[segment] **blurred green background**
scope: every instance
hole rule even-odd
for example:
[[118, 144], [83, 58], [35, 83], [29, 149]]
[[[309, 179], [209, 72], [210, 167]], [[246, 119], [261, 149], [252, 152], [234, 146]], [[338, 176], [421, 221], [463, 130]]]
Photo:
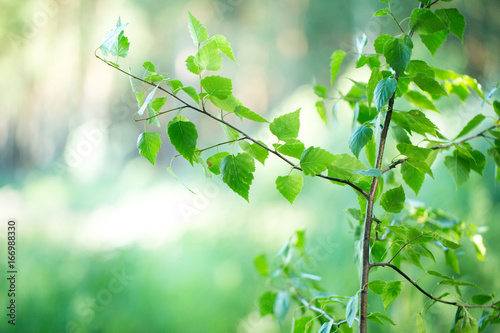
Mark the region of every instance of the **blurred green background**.
[[[353, 262], [354, 231], [343, 210], [358, 205], [353, 191], [308, 177], [303, 192], [292, 207], [275, 189], [274, 178], [288, 172], [288, 168], [272, 157], [257, 170], [249, 205], [216, 179], [205, 179], [199, 166], [193, 170], [187, 162], [175, 160], [172, 166], [182, 184], [166, 172], [174, 153], [164, 132], [164, 144], [154, 167], [137, 153], [136, 140], [144, 125], [134, 123], [131, 116], [138, 110], [127, 77], [102, 63], [92, 54], [120, 15], [123, 22], [132, 22], [125, 32], [131, 44], [130, 56], [119, 64], [140, 74], [142, 61], [153, 60], [158, 70], [191, 83], [196, 79], [185, 69], [184, 59], [195, 51], [187, 29], [188, 9], [204, 23], [210, 34], [224, 34], [233, 45], [237, 64], [226, 62], [222, 74], [233, 79], [235, 95], [247, 106], [269, 119], [302, 107], [301, 139], [308, 145], [320, 145], [335, 153], [348, 153], [347, 140], [353, 113], [341, 104], [337, 123], [325, 127], [315, 112], [311, 81], [328, 85], [330, 55], [335, 49], [353, 50], [356, 36], [368, 35], [368, 51], [378, 33], [399, 34], [394, 22], [387, 18], [372, 18], [372, 13], [384, 5], [375, 0], [332, 1], [326, 0], [230, 0], [152, 1], [116, 0], [100, 1], [54, 0], [24, 1], [2, 0], [0, 15], [0, 79], [1, 99], [0, 143], [1, 263], [2, 277], [6, 269], [6, 220], [16, 218], [18, 225], [18, 265], [17, 324], [14, 330], [5, 323], [7, 279], [0, 279], [0, 298], [3, 310], [0, 331], [35, 332], [289, 332], [289, 323], [280, 329], [271, 317], [259, 318], [257, 300], [266, 287], [253, 268], [253, 258], [262, 253], [272, 256], [296, 229], [306, 229], [308, 246], [317, 264], [313, 273], [324, 277], [323, 286], [330, 292], [350, 296], [358, 290], [357, 269]], [[427, 179], [418, 199], [435, 208], [441, 208], [461, 219], [489, 228], [483, 239], [488, 250], [484, 263], [477, 261], [471, 244], [464, 242], [461, 279], [479, 284], [488, 292], [500, 290], [499, 242], [500, 190], [494, 182], [494, 165], [489, 161], [483, 179], [475, 175], [458, 192], [440, 157], [435, 165], [435, 180]], [[476, 77], [488, 92], [500, 79], [500, 2], [454, 0], [468, 21], [463, 47], [458, 40], [451, 37], [433, 59], [417, 40], [413, 58], [427, 60], [433, 65]], [[372, 324], [371, 332], [416, 332], [415, 319], [427, 299], [407, 284], [401, 298], [388, 310], [398, 326], [382, 328]], [[455, 133], [479, 111], [481, 100], [472, 96], [464, 105], [456, 98], [441, 103], [444, 116], [429, 114], [445, 134]], [[425, 315], [428, 332], [447, 332], [452, 322], [455, 309], [437, 305]], [[208, 145], [222, 137], [218, 125], [189, 113]], [[343, 66], [339, 88], [345, 92], [352, 84], [346, 77], [359, 79], [368, 73], [352, 71], [353, 66]], [[407, 17], [418, 1], [392, 1], [399, 19]], [[266, 141], [269, 135], [264, 128], [244, 123], [249, 132]], [[391, 272], [379, 271], [373, 277], [395, 279]], [[435, 266], [428, 261], [429, 269], [445, 269], [442, 257]], [[416, 278], [423, 273], [408, 266], [407, 272]], [[372, 295], [373, 307], [381, 309], [380, 299]], [[430, 291], [434, 286], [424, 278], [421, 284]], [[197, 192], [193, 195], [183, 184]]]

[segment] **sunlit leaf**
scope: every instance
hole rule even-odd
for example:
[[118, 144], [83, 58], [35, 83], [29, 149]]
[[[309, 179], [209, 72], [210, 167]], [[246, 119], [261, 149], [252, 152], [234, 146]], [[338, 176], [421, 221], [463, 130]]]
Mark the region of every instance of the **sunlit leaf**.
[[187, 160], [192, 164], [193, 157], [195, 152], [198, 135], [195, 125], [191, 122], [184, 116], [181, 115], [176, 117], [169, 122], [167, 132], [169, 136], [170, 140], [172, 144], [179, 153]]
[[403, 284], [399, 281], [391, 281], [386, 284], [386, 285], [383, 290], [382, 299], [384, 307], [386, 311], [391, 303], [399, 296], [402, 290], [403, 286]]
[[191, 12], [188, 12], [188, 28], [193, 41], [195, 45], [197, 45], [208, 40], [209, 37], [206, 28], [201, 24], [199, 20], [192, 15]]
[[246, 200], [249, 201], [248, 196], [250, 187], [254, 178], [253, 173], [255, 170], [255, 162], [251, 155], [247, 153], [241, 153], [235, 156], [233, 155], [228, 155], [221, 160], [219, 167], [223, 178], [223, 182], [227, 184], [234, 192], [238, 194]]
[[458, 9], [454, 8], [447, 8], [443, 9], [438, 9], [434, 12], [442, 21], [446, 25], [448, 30], [456, 36], [463, 42], [463, 38], [464, 32], [466, 25], [465, 19]]
[[395, 72], [400, 75], [403, 75], [406, 68], [411, 58], [413, 46], [413, 42], [409, 36], [405, 36], [403, 39], [397, 38], [387, 41], [384, 46], [384, 55], [388, 63]]
[[209, 76], [201, 79], [201, 85], [205, 91], [209, 95], [223, 100], [227, 98], [231, 95], [232, 87], [232, 82], [230, 79], [219, 76]]
[[138, 138], [137, 145], [140, 154], [146, 158], [154, 165], [159, 150], [161, 146], [161, 138], [159, 133], [153, 132], [145, 132], [140, 134]]
[[299, 174], [292, 174], [294, 175], [283, 176], [285, 177], [279, 176], [276, 180], [276, 187], [279, 192], [292, 204], [295, 199], [300, 192], [302, 188], [303, 184], [303, 177]]
[[373, 135], [373, 130], [369, 127], [365, 126], [361, 126], [354, 129], [351, 133], [349, 141], [349, 146], [354, 155], [358, 157], [360, 152], [371, 139]]
[[296, 139], [299, 133], [300, 125], [300, 118], [299, 120], [300, 112], [300, 108], [298, 110], [278, 117], [273, 120], [269, 127], [271, 132], [279, 139], [283, 141], [286, 141], [290, 139]]
[[390, 78], [383, 79], [378, 82], [374, 91], [374, 100], [376, 108], [380, 112], [384, 106], [385, 106], [396, 90], [397, 86], [397, 82], [394, 78], [390, 77]]
[[344, 58], [346, 54], [345, 52], [341, 50], [337, 50], [332, 54], [331, 59], [330, 67], [331, 75], [331, 85], [333, 86], [335, 82], [337, 76], [339, 72], [340, 67]]
[[316, 147], [310, 147], [305, 150], [301, 158], [300, 165], [305, 175], [311, 175], [313, 176], [322, 172], [328, 168], [326, 167], [336, 159], [334, 155], [323, 149]]

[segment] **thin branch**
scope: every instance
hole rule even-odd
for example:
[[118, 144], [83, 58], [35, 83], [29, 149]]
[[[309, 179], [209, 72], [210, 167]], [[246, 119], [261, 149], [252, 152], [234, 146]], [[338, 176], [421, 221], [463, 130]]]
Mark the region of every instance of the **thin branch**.
[[240, 141], [245, 140], [248, 138], [246, 137], [242, 137], [237, 139], [224, 142], [213, 145], [202, 149], [197, 149], [196, 152], [200, 152], [200, 153], [205, 151], [208, 150], [224, 145], [234, 143]]
[[[497, 122], [497, 123], [482, 131], [475, 135], [456, 141], [455, 141], [445, 144], [434, 146], [428, 149], [436, 150], [448, 148], [452, 146], [458, 145], [473, 139], [480, 137], [484, 137], [485, 133], [498, 127], [500, 127], [500, 122]], [[382, 174], [383, 174], [393, 169], [400, 164], [404, 163], [408, 158], [409, 157], [406, 157], [395, 161], [385, 168], [381, 169]]]
[[500, 307], [495, 306], [495, 304], [487, 305], [476, 305], [464, 304], [456, 302], [452, 302], [437, 298], [433, 296], [424, 290], [414, 281], [407, 275], [396, 266], [392, 264], [388, 263], [375, 263], [370, 266], [373, 267], [379, 266], [384, 267], [389, 267], [396, 271], [416, 288], [426, 296], [434, 301], [442, 303], [459, 307], [470, 308], [485, 308], [500, 309]]
[[423, 234], [420, 235], [409, 241], [404, 244], [396, 253], [388, 262], [390, 264], [403, 249], [409, 244], [414, 241], [423, 236]]
[[333, 318], [322, 309], [315, 306], [311, 304], [305, 299], [300, 296], [301, 295], [295, 294], [294, 296], [307, 308], [320, 314], [330, 321], [333, 321], [333, 325], [338, 326], [347, 323], [347, 320], [343, 320], [338, 322], [335, 322]]
[[434, 1], [427, 6], [427, 8], [431, 8], [430, 7], [440, 1], [438, 0], [436, 0]]
[[[203, 114], [213, 119], [218, 122], [223, 124], [235, 130], [249, 140], [267, 150], [281, 159], [298, 171], [303, 171], [303, 169], [299, 167], [294, 163], [289, 160], [278, 152], [270, 148], [251, 137], [244, 132], [240, 129], [234, 126], [222, 119], [218, 118], [204, 110], [203, 110], [188, 103], [171, 92], [162, 87], [158, 85], [158, 88], [160, 90], [166, 93], [180, 102], [186, 107]], [[327, 176], [320, 174], [316, 174], [317, 177], [340, 183], [345, 184], [349, 186], [358, 192], [366, 198], [368, 198], [368, 193], [355, 184], [348, 180], [332, 177]], [[111, 64], [97, 55], [95, 54], [96, 57], [111, 67], [137, 80], [155, 87], [157, 86], [153, 83], [140, 78], [117, 67]]]
[[140, 119], [136, 119], [134, 118], [135, 123], [136, 122], [149, 120], [164, 114], [175, 111], [180, 110], [186, 108], [185, 106], [181, 106], [183, 107], [178, 107], [168, 110], [161, 112], [153, 116], [146, 118]]

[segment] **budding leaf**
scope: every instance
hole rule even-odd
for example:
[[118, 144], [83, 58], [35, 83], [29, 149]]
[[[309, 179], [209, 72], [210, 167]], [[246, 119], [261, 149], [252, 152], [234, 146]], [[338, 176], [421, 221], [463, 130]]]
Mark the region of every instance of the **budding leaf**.
[[188, 28], [192, 38], [195, 45], [197, 45], [208, 40], [209, 37], [206, 28], [202, 25], [198, 19], [193, 16], [189, 11], [188, 13]]
[[140, 154], [146, 158], [154, 165], [159, 150], [161, 146], [161, 138], [159, 133], [153, 132], [144, 132], [138, 137], [137, 146], [139, 150]]

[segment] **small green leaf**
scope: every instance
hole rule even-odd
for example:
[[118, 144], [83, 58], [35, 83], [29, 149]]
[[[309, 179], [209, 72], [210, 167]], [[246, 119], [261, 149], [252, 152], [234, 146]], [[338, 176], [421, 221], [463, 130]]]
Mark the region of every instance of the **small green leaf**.
[[391, 318], [381, 313], [377, 312], [373, 313], [369, 313], [366, 319], [376, 322], [385, 326], [384, 321], [388, 322], [389, 323], [394, 326], [396, 325], [392, 320]]
[[414, 76], [418, 73], [420, 72], [432, 78], [436, 77], [435, 76], [435, 72], [433, 68], [431, 67], [425, 62], [421, 60], [411, 60], [408, 65], [406, 71], [409, 75]]
[[480, 305], [484, 305], [485, 304], [493, 301], [494, 300], [492, 296], [491, 295], [479, 294], [478, 295], [474, 295], [472, 298], [472, 303]]
[[355, 128], [352, 132], [349, 141], [349, 146], [354, 155], [358, 157], [360, 152], [364, 147], [371, 139], [373, 135], [373, 130], [369, 127], [362, 126]]
[[461, 245], [445, 238], [436, 233], [431, 233], [432, 237], [439, 242], [445, 247], [453, 250], [457, 249], [461, 247]]
[[234, 141], [239, 138], [239, 132], [232, 128], [224, 124], [220, 123], [220, 125], [222, 128], [225, 134], [228, 141]]
[[436, 52], [446, 39], [449, 32], [446, 30], [442, 30], [444, 31], [439, 31], [435, 33], [426, 35], [421, 34], [420, 37], [423, 43], [427, 48], [433, 56], [434, 56]]
[[300, 165], [305, 175], [309, 175], [314, 176], [326, 170], [329, 164], [335, 161], [335, 156], [323, 149], [316, 147], [310, 147], [306, 150], [305, 150], [301, 158]]
[[303, 184], [303, 177], [299, 174], [292, 174], [294, 175], [283, 176], [285, 177], [279, 176], [276, 180], [276, 187], [279, 192], [292, 204], [295, 199], [300, 192], [302, 188]]
[[316, 109], [318, 114], [325, 124], [327, 123], [326, 113], [325, 106], [323, 101], [317, 101], [315, 105]]
[[383, 293], [384, 287], [386, 286], [386, 282], [379, 280], [374, 280], [369, 283], [368, 286], [371, 291], [378, 295], [382, 295]]
[[500, 117], [500, 101], [496, 100], [493, 103], [493, 107], [496, 114]]
[[269, 275], [269, 268], [267, 258], [265, 254], [262, 254], [254, 259], [254, 263], [258, 272], [261, 276], [266, 277]]
[[156, 72], [154, 64], [150, 61], [145, 61], [147, 62], [144, 62], [142, 66], [143, 66], [143, 68], [150, 72]]
[[454, 8], [448, 8], [444, 9], [438, 9], [434, 12], [442, 21], [446, 26], [448, 30], [456, 36], [463, 42], [463, 38], [464, 32], [466, 25], [465, 19], [458, 9]]
[[[120, 39], [126, 38], [122, 33], [125, 28], [130, 24], [128, 23], [121, 25], [121, 19], [118, 17], [118, 21], [115, 27], [107, 32], [101, 43], [99, 47], [105, 60], [110, 52], [116, 56], [119, 52], [119, 47]], [[122, 40], [122, 44], [126, 41]], [[128, 54], [128, 47], [127, 52]], [[124, 50], [121, 51], [124, 52]], [[128, 44], [128, 39], [127, 42]]]
[[275, 144], [273, 145], [278, 152], [285, 155], [300, 159], [305, 149], [305, 146], [300, 140], [296, 139], [287, 139], [286, 143], [284, 144]]
[[328, 89], [325, 87], [321, 85], [314, 85], [313, 89], [315, 94], [319, 97], [322, 98], [326, 98], [328, 93]]
[[191, 12], [188, 12], [189, 17], [188, 18], [188, 28], [193, 41], [195, 45], [197, 45], [208, 40], [209, 37], [206, 28], [201, 24], [199, 20], [192, 15]]
[[158, 84], [148, 95], [140, 108], [137, 112], [138, 114], [142, 116], [148, 104], [152, 102], [154, 95], [156, 92], [158, 88]]
[[231, 95], [232, 89], [232, 82], [230, 79], [219, 76], [209, 76], [201, 79], [201, 86], [210, 97], [212, 96], [217, 98], [223, 100], [227, 98]]
[[395, 38], [387, 34], [380, 34], [374, 41], [374, 46], [375, 52], [379, 54], [383, 54], [384, 52], [384, 47], [387, 42], [394, 39]]
[[429, 133], [429, 134], [436, 135], [436, 131], [437, 127], [426, 117], [424, 113], [418, 110], [412, 110], [408, 112], [393, 112], [393, 116], [392, 120], [398, 125], [405, 129], [409, 134], [413, 131], [424, 136]]
[[352, 325], [356, 317], [357, 309], [358, 311], [359, 299], [359, 295], [357, 292], [355, 295], [350, 298], [346, 306], [346, 313], [345, 317], [349, 327], [352, 327]]
[[331, 321], [323, 323], [318, 332], [319, 333], [331, 333], [331, 330], [333, 326], [333, 320], [331, 320]]
[[366, 90], [367, 97], [368, 103], [368, 107], [370, 107], [374, 97], [374, 92], [378, 83], [383, 79], [383, 75], [382, 75], [377, 67], [374, 67], [372, 71], [370, 76]]
[[384, 9], [377, 10], [373, 15], [374, 17], [381, 16], [386, 16], [388, 12], [388, 8], [384, 8]]
[[274, 308], [274, 314], [277, 320], [280, 325], [282, 324], [285, 317], [289, 310], [290, 304], [290, 295], [285, 291], [280, 291], [277, 296], [275, 301]]
[[250, 186], [254, 178], [253, 173], [255, 170], [255, 162], [251, 155], [245, 153], [241, 153], [236, 156], [232, 155], [228, 155], [221, 160], [219, 167], [223, 177], [223, 182], [227, 184], [234, 192], [238, 194], [246, 200], [249, 201], [248, 197]]
[[270, 130], [279, 140], [286, 141], [290, 139], [295, 139], [298, 137], [300, 125], [300, 118], [299, 120], [300, 112], [299, 108], [297, 111], [286, 114], [276, 118], [273, 121], [269, 126]]
[[259, 305], [260, 315], [263, 316], [274, 313], [274, 305], [277, 297], [277, 293], [270, 291], [268, 291], [261, 295], [259, 299]]
[[352, 173], [354, 174], [358, 174], [369, 177], [373, 177], [382, 178], [382, 173], [380, 169], [365, 169], [361, 170], [357, 170]]
[[441, 84], [438, 83], [434, 78], [430, 77], [423, 73], [419, 72], [413, 78], [413, 80], [418, 87], [422, 90], [427, 92], [432, 95], [437, 95], [448, 96], [447, 92], [446, 91]]
[[487, 152], [488, 154], [493, 160], [498, 167], [500, 167], [500, 147], [498, 146], [497, 146], [490, 148]]
[[258, 114], [245, 107], [241, 105], [239, 105], [234, 108], [234, 113], [241, 117], [257, 122], [264, 123], [269, 123], [267, 120]]
[[455, 140], [467, 134], [474, 129], [486, 118], [484, 115], [480, 114], [478, 114], [470, 121], [468, 123], [463, 129], [455, 138]]
[[383, 304], [386, 311], [391, 303], [399, 296], [402, 290], [403, 286], [403, 284], [399, 281], [389, 281], [384, 288], [383, 292], [382, 297]]
[[395, 92], [397, 87], [397, 82], [394, 78], [390, 77], [390, 78], [383, 79], [378, 82], [374, 91], [374, 101], [378, 111], [380, 112]]
[[404, 96], [413, 104], [418, 107], [438, 112], [438, 111], [435, 105], [424, 95], [416, 91], [411, 91], [411, 90], [406, 92]]
[[218, 175], [221, 173], [219, 167], [221, 160], [225, 157], [229, 155], [229, 153], [227, 152], [220, 152], [208, 158], [206, 162], [208, 167], [210, 171], [216, 175]]
[[365, 154], [369, 163], [372, 167], [373, 168], [375, 167], [376, 159], [376, 144], [375, 139], [372, 135], [371, 141], [370, 139], [365, 147]]
[[190, 97], [191, 97], [196, 104], [197, 106], [200, 103], [199, 96], [195, 88], [190, 86], [186, 86], [188, 87], [182, 87], [181, 89]]
[[200, 73], [200, 69], [196, 63], [195, 62], [195, 57], [191, 55], [191, 56], [188, 57], [185, 62], [186, 62], [186, 66], [188, 70], [194, 74], [199, 75]]
[[264, 165], [265, 164], [265, 160], [267, 159], [269, 155], [269, 151], [264, 148], [256, 143], [250, 144], [245, 141], [240, 141], [239, 144], [242, 149], [256, 159], [261, 163]]
[[159, 150], [161, 146], [161, 138], [159, 133], [153, 132], [144, 132], [138, 137], [137, 146], [139, 150], [140, 154], [146, 158], [154, 165]]
[[471, 164], [470, 165], [471, 169], [481, 175], [486, 165], [486, 159], [484, 155], [484, 154], [477, 150], [473, 150], [471, 153], [473, 160]]
[[446, 30], [447, 28], [440, 18], [429, 9], [421, 8], [417, 8], [412, 11], [410, 18], [409, 29], [421, 35], [426, 35], [434, 33], [442, 30]]
[[220, 35], [216, 35], [209, 39], [214, 42], [215, 42], [219, 50], [224, 54], [230, 59], [235, 62], [235, 57], [234, 59], [233, 51], [229, 43], [224, 36]]
[[464, 155], [457, 150], [455, 150], [452, 156], [446, 156], [444, 163], [448, 170], [451, 174], [455, 181], [457, 186], [457, 189], [467, 181], [469, 177], [470, 169], [471, 171], [470, 162], [468, 157]]
[[483, 241], [483, 237], [480, 235], [478, 234], [471, 237], [471, 241], [473, 242], [476, 253], [478, 260], [483, 261], [486, 253], [486, 246], [485, 248]]
[[401, 167], [401, 171], [403, 179], [405, 182], [415, 193], [417, 195], [423, 184], [425, 177], [425, 173], [421, 172], [410, 164], [408, 163], [403, 163]]
[[170, 141], [177, 151], [187, 160], [192, 164], [193, 159], [196, 147], [198, 135], [195, 125], [191, 122], [185, 117], [181, 115], [176, 117], [169, 122], [167, 130], [168, 136], [169, 134]]
[[[446, 264], [454, 271], [459, 274], [460, 274], [460, 270], [458, 260], [455, 252], [449, 249], [444, 251]], [[450, 280], [443, 280], [446, 281], [452, 281]]]
[[345, 52], [341, 50], [337, 50], [332, 54], [331, 59], [330, 67], [331, 71], [331, 85], [333, 86], [343, 60], [346, 54]]
[[174, 94], [176, 94], [180, 91], [183, 86], [183, 84], [180, 80], [175, 79], [168, 81], [168, 83], [169, 86], [172, 90]]
[[427, 148], [423, 148], [409, 144], [403, 143], [401, 143], [397, 145], [397, 149], [401, 152], [400, 153], [406, 156], [410, 159], [423, 160], [427, 159], [432, 150]]
[[383, 52], [387, 62], [396, 73], [402, 76], [411, 58], [413, 46], [410, 36], [405, 36], [403, 39], [395, 38], [386, 42], [384, 46], [384, 52]]
[[380, 202], [382, 207], [385, 211], [395, 213], [399, 213], [403, 210], [405, 201], [405, 194], [402, 185], [398, 187], [388, 191], [383, 194]]
[[217, 46], [217, 44], [213, 41], [212, 41], [205, 44], [198, 52], [195, 57], [194, 62], [200, 69], [205, 69], [211, 71], [218, 71], [222, 66], [222, 57], [220, 51]]

